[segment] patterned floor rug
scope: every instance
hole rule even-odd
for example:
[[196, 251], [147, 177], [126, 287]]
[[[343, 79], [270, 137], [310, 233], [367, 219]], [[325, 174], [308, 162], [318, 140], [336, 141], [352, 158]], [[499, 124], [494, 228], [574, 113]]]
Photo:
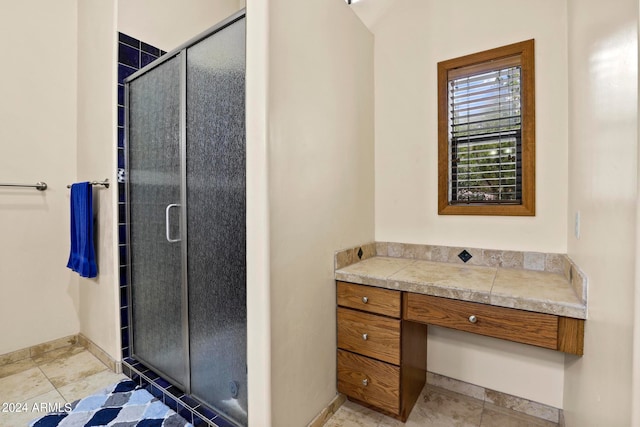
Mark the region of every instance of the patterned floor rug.
[[29, 423], [29, 427], [90, 427], [97, 426], [120, 427], [193, 427], [191, 424], [144, 389], [139, 387], [132, 380], [124, 380], [96, 394], [71, 403], [69, 411], [50, 413]]

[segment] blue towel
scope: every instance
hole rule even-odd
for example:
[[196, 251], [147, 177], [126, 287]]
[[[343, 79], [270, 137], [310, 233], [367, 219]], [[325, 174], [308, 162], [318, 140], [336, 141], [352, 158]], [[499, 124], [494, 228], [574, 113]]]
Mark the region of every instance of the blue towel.
[[73, 184], [71, 188], [70, 205], [71, 220], [70, 224], [71, 234], [71, 245], [70, 254], [67, 267], [78, 273], [80, 276], [89, 278], [97, 276], [97, 270], [93, 237], [93, 217], [92, 194], [92, 186], [87, 182]]

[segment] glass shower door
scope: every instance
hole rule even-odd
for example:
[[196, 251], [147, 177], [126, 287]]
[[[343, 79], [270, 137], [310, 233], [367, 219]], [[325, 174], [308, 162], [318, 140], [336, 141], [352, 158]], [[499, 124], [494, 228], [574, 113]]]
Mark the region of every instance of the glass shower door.
[[187, 110], [186, 179], [187, 185], [189, 313], [191, 380], [191, 391], [195, 397], [242, 425], [247, 425], [246, 310], [245, 151], [245, 21], [244, 17], [187, 49]]
[[130, 272], [132, 323], [132, 356], [156, 370], [175, 384], [186, 390], [189, 386], [187, 333], [184, 323], [184, 289], [182, 268], [181, 191], [182, 176], [181, 161], [181, 54], [168, 60], [129, 83], [128, 95], [129, 99], [128, 152], [128, 180]]

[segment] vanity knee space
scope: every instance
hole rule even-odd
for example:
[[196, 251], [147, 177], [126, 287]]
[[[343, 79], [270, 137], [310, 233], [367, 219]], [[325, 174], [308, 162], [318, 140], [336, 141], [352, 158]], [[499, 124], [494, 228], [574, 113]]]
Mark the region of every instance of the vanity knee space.
[[583, 350], [584, 320], [472, 302], [345, 282], [337, 280], [338, 391], [355, 401], [401, 420], [405, 421], [425, 384], [426, 372], [427, 325], [431, 324], [478, 334], [580, 355]]

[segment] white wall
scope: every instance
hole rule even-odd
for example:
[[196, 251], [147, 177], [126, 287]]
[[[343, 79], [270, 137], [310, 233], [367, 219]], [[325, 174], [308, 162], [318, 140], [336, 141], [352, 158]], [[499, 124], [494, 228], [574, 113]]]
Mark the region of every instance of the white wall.
[[[282, 427], [307, 425], [336, 395], [336, 361], [335, 284], [333, 274], [333, 251], [371, 241], [374, 237], [373, 100], [373, 37], [343, 1], [309, 0], [302, 2], [269, 0], [268, 138], [269, 236], [271, 307], [271, 377], [272, 425]], [[264, 420], [254, 420], [258, 426]], [[248, 23], [252, 15], [248, 9]]]
[[79, 329], [79, 301], [77, 276], [66, 267], [69, 254], [69, 192], [66, 185], [74, 181], [76, 166], [76, 79], [77, 21], [75, 0], [63, 0], [55, 2], [31, 0], [19, 2], [4, 2], [0, 16], [0, 46], [4, 56], [3, 65], [0, 69], [0, 118], [0, 182], [34, 183], [41, 180], [47, 182], [49, 189], [43, 193], [32, 189], [0, 189], [0, 219], [2, 234], [0, 250], [0, 354], [78, 333]]
[[[485, 0], [478, 2], [467, 0], [406, 0], [394, 4], [373, 27], [375, 38], [375, 177], [376, 185], [375, 202], [376, 240], [415, 243], [548, 252], [566, 252], [567, 219], [567, 89], [566, 2], [557, 0], [527, 1]], [[532, 38], [536, 41], [536, 217], [437, 216], [437, 62]], [[428, 370], [561, 408], [564, 354], [435, 328], [431, 328], [428, 351]]]
[[[442, 1], [434, 0], [408, 0], [399, 2], [375, 25], [376, 127], [376, 240], [385, 241], [566, 253], [567, 143], [567, 93], [566, 2], [557, 0], [527, 1], [485, 0], [478, 2], [467, 0]], [[536, 217], [440, 216], [437, 212], [437, 62], [532, 38], [536, 41]]]
[[[77, 169], [77, 181], [109, 179], [112, 183], [116, 183], [116, 128], [117, 124], [116, 111], [117, 54], [116, 45], [116, 0], [83, 0], [78, 3], [78, 80]], [[115, 360], [120, 360], [119, 278], [118, 269], [117, 198], [117, 185], [111, 185], [109, 189], [98, 186], [94, 187], [94, 213], [98, 221], [95, 231], [98, 276], [93, 279], [80, 278], [80, 332], [105, 351]]]
[[584, 270], [589, 278], [589, 315], [585, 330], [585, 355], [581, 358], [567, 357], [565, 381], [565, 415], [567, 426], [631, 426], [631, 408], [633, 337], [633, 309], [636, 261], [637, 188], [638, 160], [638, 2], [634, 0], [617, 1], [615, 7], [595, 0], [568, 0], [569, 36], [570, 107], [569, 222], [571, 226], [574, 212], [580, 211], [582, 220], [580, 240], [568, 232], [568, 253]]
[[254, 425], [269, 427], [272, 419], [271, 400], [271, 322], [269, 228], [268, 133], [268, 123], [267, 118], [268, 104], [269, 60], [268, 56], [269, 36], [269, 0], [248, 0], [247, 10], [251, 12], [250, 22], [247, 26], [246, 89], [246, 146], [247, 248], [247, 355], [248, 377], [248, 417]]
[[118, 31], [122, 32], [168, 52], [244, 7], [246, 0], [189, 0], [188, 2], [176, 0], [118, 0]]

